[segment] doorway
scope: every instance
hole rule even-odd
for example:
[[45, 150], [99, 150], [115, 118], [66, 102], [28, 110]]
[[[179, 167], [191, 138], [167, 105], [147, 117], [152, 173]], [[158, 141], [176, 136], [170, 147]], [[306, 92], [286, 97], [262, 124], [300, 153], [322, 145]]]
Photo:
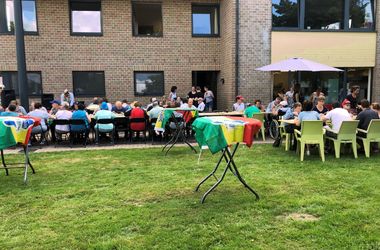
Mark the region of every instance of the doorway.
[[192, 86], [197, 86], [201, 87], [203, 93], [204, 91], [204, 87], [207, 86], [209, 87], [209, 90], [211, 90], [215, 96], [214, 105], [213, 109], [217, 109], [218, 105], [217, 104], [218, 100], [217, 95], [217, 85], [219, 77], [219, 71], [193, 71], [192, 74]]

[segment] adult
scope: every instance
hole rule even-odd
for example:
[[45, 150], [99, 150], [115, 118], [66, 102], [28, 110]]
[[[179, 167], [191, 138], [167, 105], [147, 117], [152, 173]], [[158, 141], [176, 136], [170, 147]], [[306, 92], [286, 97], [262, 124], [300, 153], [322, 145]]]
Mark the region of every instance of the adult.
[[321, 87], [318, 87], [315, 92], [313, 92], [310, 98], [310, 100], [314, 107], [315, 105], [316, 107], [318, 100], [318, 99], [320, 96], [324, 96], [324, 92], [323, 94], [322, 89]]
[[16, 111], [14, 112], [16, 112], [20, 115], [27, 115], [27, 113], [24, 107], [20, 105], [19, 104], [17, 101], [18, 100], [13, 100], [9, 103], [15, 105], [16, 107]]
[[380, 104], [378, 103], [374, 103], [372, 104], [372, 108], [376, 113], [377, 111], [380, 119]]
[[86, 133], [86, 137], [88, 135], [90, 127], [91, 119], [87, 112], [85, 111], [85, 107], [83, 103], [78, 103], [77, 107], [78, 106], [77, 110], [72, 113], [72, 117], [71, 119], [79, 120], [83, 120], [85, 123], [84, 127], [82, 126], [84, 125], [73, 125], [71, 126], [71, 130], [75, 132], [81, 131], [84, 129], [85, 129]]
[[323, 96], [319, 96], [317, 99], [317, 105], [314, 106], [312, 110], [315, 111], [320, 114], [326, 114], [328, 111], [328, 109], [324, 106], [325, 102], [325, 97]]
[[298, 83], [294, 85], [294, 91], [293, 98], [294, 102], [296, 102], [303, 103], [304, 99], [302, 95], [301, 97], [301, 88], [299, 83]]
[[[127, 112], [126, 113], [126, 117], [127, 115], [130, 119], [139, 118], [144, 118], [148, 121], [149, 117], [147, 113], [144, 109], [141, 108], [141, 104], [140, 102], [136, 102], [133, 109]], [[146, 125], [147, 124], [139, 122], [137, 123], [132, 123], [131, 121], [130, 125], [130, 129], [136, 131], [141, 131], [145, 129]]]
[[372, 119], [379, 119], [379, 115], [378, 112], [374, 111], [375, 110], [370, 109], [370, 105], [368, 100], [364, 99], [360, 102], [360, 103], [363, 110], [357, 115], [356, 120], [359, 120], [358, 128], [365, 130], [367, 130], [370, 123]]
[[192, 104], [194, 104], [194, 100], [191, 98], [190, 98], [186, 101], [188, 102], [183, 104], [182, 103], [181, 108], [188, 109], [196, 109], [196, 107]]
[[197, 93], [196, 88], [197, 87], [193, 86], [191, 87], [191, 91], [189, 92], [187, 97], [190, 98], [197, 100]]
[[288, 103], [288, 106], [292, 108], [294, 104], [294, 89], [292, 85], [289, 90], [285, 93], [285, 97]]
[[34, 127], [33, 126], [32, 133], [36, 134], [43, 133], [47, 132], [48, 129], [46, 124], [48, 117], [49, 119], [49, 114], [47, 113], [45, 109], [43, 109], [42, 104], [38, 102], [34, 103], [34, 110], [28, 113], [27, 115], [32, 117], [36, 117], [41, 119], [40, 126]]
[[248, 107], [244, 110], [244, 117], [248, 118], [252, 118], [253, 116], [253, 114], [261, 113], [260, 109], [254, 105], [252, 105]]
[[153, 107], [153, 103], [157, 101], [157, 98], [153, 97], [149, 100], [151, 101], [150, 104], [148, 104], [146, 108], [147, 112], [150, 111]]
[[[293, 120], [298, 117], [302, 110], [302, 104], [298, 102], [297, 102], [293, 105], [293, 109], [288, 109], [284, 116], [283, 115], [283, 120]], [[294, 134], [294, 129], [299, 128], [296, 124], [284, 123], [284, 128], [286, 133]], [[290, 147], [291, 150], [295, 150], [297, 142], [297, 140], [295, 136], [293, 138], [293, 142]]]
[[63, 93], [61, 95], [61, 103], [65, 102], [69, 103], [70, 107], [72, 107], [73, 106], [75, 101], [74, 96], [74, 94], [73, 93], [68, 91], [68, 89], [65, 89]]
[[215, 97], [212, 91], [210, 90], [209, 90], [208, 86], [205, 86], [204, 89], [205, 93], [204, 94], [205, 105], [205, 110], [209, 112], [212, 112], [213, 110], [214, 101]]
[[265, 112], [270, 113], [276, 112], [275, 111], [280, 104], [281, 100], [281, 98], [280, 97], [276, 97], [273, 101], [269, 103], [265, 111]]
[[196, 86], [196, 98], [199, 98], [197, 99], [202, 98], [203, 99], [204, 98], [204, 94], [203, 94], [200, 86]]
[[[103, 101], [100, 106], [100, 109], [97, 113], [96, 111], [95, 117], [94, 115], [95, 120], [106, 119], [113, 119], [115, 118], [115, 114], [110, 111], [108, 106], [107, 102]], [[109, 123], [107, 124], [97, 124], [95, 125], [95, 129], [102, 133], [106, 133], [112, 131], [114, 127], [113, 123]]]
[[320, 116], [316, 111], [312, 111], [312, 103], [308, 101], [305, 101], [304, 104], [303, 111], [299, 113], [298, 117], [295, 118], [295, 123], [297, 127], [301, 126], [302, 122], [303, 121], [308, 120], [306, 121], [315, 120], [320, 120]]
[[198, 99], [198, 104], [197, 108], [199, 112], [204, 112], [205, 108], [205, 104], [202, 97], [201, 97], [199, 98]]
[[117, 113], [125, 113], [127, 110], [127, 108], [123, 107], [122, 102], [120, 101], [116, 101], [114, 106], [113, 106], [111, 111]]
[[169, 101], [176, 101], [177, 97], [177, 86], [172, 86], [171, 89], [171, 91], [168, 97]]
[[50, 110], [49, 114], [53, 116], [55, 116], [58, 111], [59, 111], [60, 107], [60, 101], [56, 100], [54, 100], [50, 102], [52, 106], [52, 108]]
[[128, 102], [127, 99], [123, 99], [125, 100], [122, 100], [122, 106], [127, 109], [127, 111], [131, 109], [131, 107]]
[[163, 108], [159, 106], [159, 104], [157, 100], [152, 103], [153, 106], [152, 109], [150, 109], [147, 113], [149, 117], [150, 121], [152, 119], [158, 118], [159, 114], [162, 112]]
[[240, 95], [235, 98], [236, 102], [233, 104], [232, 109], [233, 111], [240, 112], [244, 112], [245, 108], [244, 98]]
[[350, 90], [351, 93], [347, 95], [345, 99], [348, 99], [346, 100], [350, 101], [351, 107], [351, 109], [357, 109], [358, 107], [358, 96], [360, 92], [360, 86], [356, 85], [355, 85], [351, 87]]
[[336, 135], [339, 131], [342, 123], [344, 121], [348, 121], [352, 120], [352, 117], [349, 111], [351, 107], [350, 105], [350, 101], [346, 100], [343, 103], [343, 108], [337, 107], [339, 108], [335, 108], [327, 113], [326, 115], [321, 115], [321, 120], [325, 121], [327, 120], [331, 120], [332, 128], [325, 126], [326, 130], [326, 135], [330, 136], [331, 137], [337, 138]]
[[[56, 113], [55, 118], [55, 119], [62, 120], [70, 120], [72, 117], [72, 113], [73, 112], [69, 111], [70, 107], [70, 104], [67, 102], [62, 102], [61, 105], [61, 109]], [[55, 130], [57, 134], [61, 134], [66, 133], [70, 131], [70, 129], [69, 125], [56, 125], [55, 128]]]
[[99, 100], [98, 99], [94, 99], [92, 103], [87, 106], [86, 109], [92, 113], [96, 113], [99, 109], [100, 108], [99, 104]]
[[16, 112], [16, 107], [17, 109], [16, 105], [12, 104], [9, 104], [9, 105], [6, 111], [2, 112], [1, 115], [2, 116], [11, 116], [15, 117], [19, 116], [19, 113]]
[[262, 104], [262, 103], [260, 99], [256, 99], [254, 102], [254, 104], [261, 112], [265, 112], [265, 108]]

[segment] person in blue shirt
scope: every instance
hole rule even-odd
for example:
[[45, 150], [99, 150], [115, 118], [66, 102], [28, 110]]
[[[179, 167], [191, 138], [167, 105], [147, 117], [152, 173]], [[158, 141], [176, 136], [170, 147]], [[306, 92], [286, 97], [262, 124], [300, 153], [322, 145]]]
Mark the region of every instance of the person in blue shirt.
[[1, 113], [1, 116], [11, 116], [16, 117], [20, 115], [16, 112], [17, 106], [13, 104], [11, 104], [8, 106], [8, 110]]
[[71, 130], [79, 132], [79, 131], [86, 130], [86, 134], [88, 135], [90, 126], [91, 119], [85, 110], [85, 107], [83, 103], [78, 103], [77, 106], [77, 110], [73, 112], [71, 120], [83, 120], [85, 121], [85, 125], [84, 127], [81, 125], [71, 125]]
[[300, 112], [298, 116], [295, 120], [296, 127], [297, 126], [301, 126], [303, 120], [320, 120], [320, 115], [318, 112], [314, 111], [312, 111], [313, 105], [311, 102], [307, 101], [305, 101], [304, 104], [304, 109], [305, 111]]
[[113, 106], [111, 111], [117, 113], [124, 113], [128, 111], [129, 110], [125, 107], [123, 107], [122, 102], [118, 101], [116, 101], [114, 106]]
[[[283, 117], [283, 120], [292, 120], [298, 117], [302, 110], [302, 104], [298, 102], [297, 102], [293, 105], [293, 109], [288, 109]], [[292, 134], [294, 133], [294, 129], [298, 129], [300, 128], [295, 125], [296, 124], [284, 123], [285, 128], [285, 132], [288, 133]], [[293, 143], [290, 147], [290, 150], [295, 150], [296, 148], [297, 141], [295, 135], [293, 138]]]

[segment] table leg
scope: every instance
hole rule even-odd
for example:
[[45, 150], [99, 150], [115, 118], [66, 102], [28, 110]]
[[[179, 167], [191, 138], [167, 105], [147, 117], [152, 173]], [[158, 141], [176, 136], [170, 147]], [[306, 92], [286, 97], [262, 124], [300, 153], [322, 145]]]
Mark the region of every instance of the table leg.
[[7, 177], [9, 174], [6, 163], [5, 164], [5, 159], [3, 150], [1, 150], [1, 158], [3, 167], [5, 170]]

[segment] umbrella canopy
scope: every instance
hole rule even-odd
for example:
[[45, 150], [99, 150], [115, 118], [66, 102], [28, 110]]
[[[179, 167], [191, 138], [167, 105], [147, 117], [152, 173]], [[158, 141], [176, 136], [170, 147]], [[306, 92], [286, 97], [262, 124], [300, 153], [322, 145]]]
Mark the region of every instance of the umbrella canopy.
[[263, 71], [286, 71], [284, 72], [293, 71], [309, 71], [313, 72], [328, 71], [338, 72], [339, 71], [344, 71], [337, 68], [331, 67], [327, 65], [322, 64], [301, 58], [291, 58], [282, 61], [258, 68], [256, 68], [256, 70]]

